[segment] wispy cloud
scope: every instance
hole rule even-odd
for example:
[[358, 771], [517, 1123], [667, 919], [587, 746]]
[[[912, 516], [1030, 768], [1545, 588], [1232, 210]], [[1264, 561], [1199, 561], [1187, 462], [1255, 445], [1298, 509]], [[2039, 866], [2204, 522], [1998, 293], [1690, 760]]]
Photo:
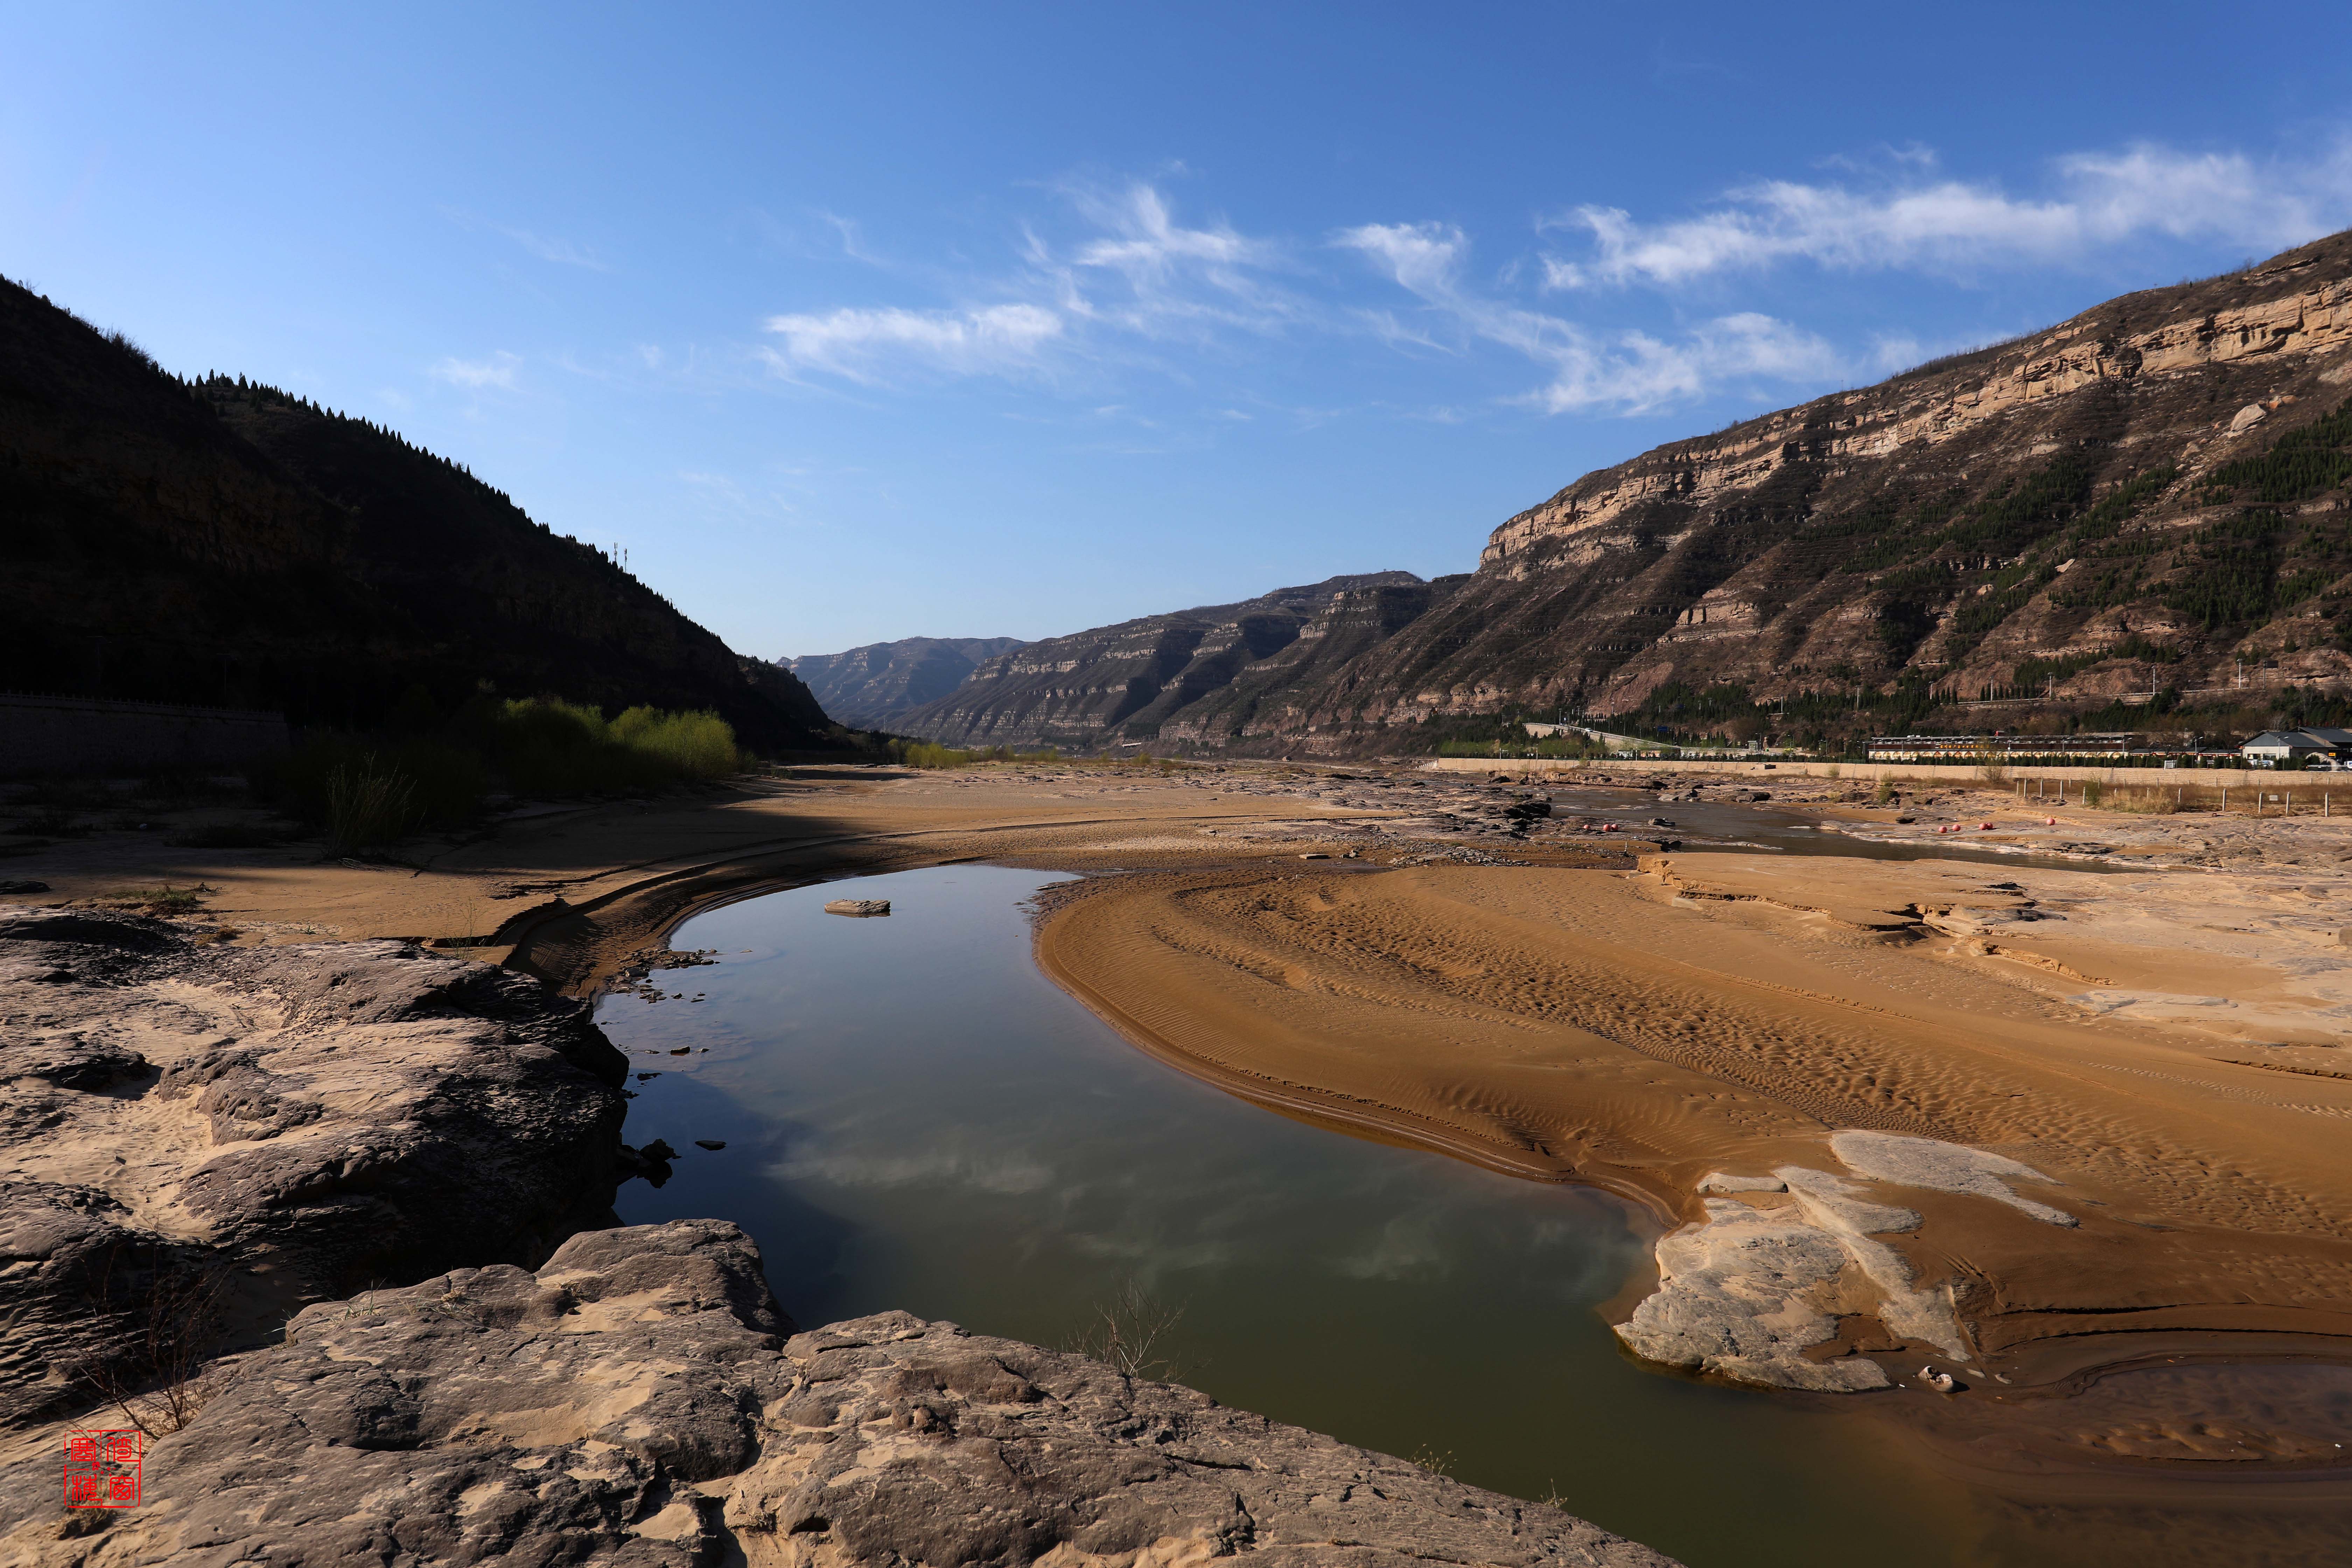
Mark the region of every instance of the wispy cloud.
[[1800, 259], [1840, 269], [1906, 268], [1954, 271], [1990, 266], [2076, 261], [2143, 236], [2222, 241], [2265, 252], [2289, 247], [2352, 223], [2352, 141], [2313, 161], [2258, 163], [2239, 153], [2183, 153], [2152, 144], [2060, 157], [2053, 166], [2053, 192], [2039, 199], [2014, 198], [1991, 184], [1920, 178], [1933, 158], [1914, 149], [1901, 159], [1906, 178], [1874, 185], [1769, 181], [1733, 189], [1713, 208], [1691, 217], [1646, 224], [1614, 207], [1578, 205], [1545, 226], [1589, 234], [1593, 247], [1590, 256], [1544, 258], [1548, 284], [1557, 289], [1635, 283], [1671, 286], [1710, 275]]
[[1055, 310], [1026, 303], [1005, 303], [960, 310], [843, 308], [821, 314], [786, 314], [769, 318], [764, 329], [782, 342], [764, 350], [764, 356], [775, 369], [790, 374], [819, 371], [868, 385], [884, 382], [896, 367], [909, 366], [954, 375], [1012, 374], [1036, 370], [1042, 350], [1065, 333], [1065, 321]]
[[[1015, 266], [971, 286], [985, 300], [950, 308], [853, 307], [772, 316], [763, 326], [776, 340], [762, 354], [773, 370], [796, 378], [820, 374], [868, 384], [884, 384], [901, 375], [1027, 376], [1077, 363], [1132, 357], [1146, 345], [1181, 340], [1212, 349], [1231, 334], [1259, 335], [1281, 331], [1308, 309], [1273, 279], [1289, 263], [1276, 242], [1244, 234], [1221, 219], [1187, 225], [1158, 187], [1137, 182], [1115, 188], [1067, 184], [1055, 189], [1081, 232], [1052, 238], [1034, 225], [1024, 226]], [[870, 261], [852, 221], [827, 214], [846, 254]]]
[[701, 504], [709, 513], [745, 522], [770, 522], [795, 521], [798, 509], [785, 497], [772, 489], [751, 489], [728, 474], [711, 471], [688, 469], [677, 473], [678, 482], [701, 499]]
[[554, 264], [598, 271], [611, 271], [611, 265], [591, 249], [559, 237], [551, 237], [525, 227], [491, 221], [466, 209], [444, 206], [443, 216], [469, 231], [496, 233], [541, 259]]
[[519, 227], [500, 226], [498, 231], [532, 255], [551, 263], [602, 272], [611, 270], [610, 265], [591, 250], [562, 238], [545, 236]]
[[430, 368], [430, 374], [436, 378], [455, 385], [477, 390], [492, 387], [508, 390], [514, 388], [520, 360], [517, 354], [500, 351], [482, 360], [469, 361], [452, 357], [445, 358]]
[[1760, 378], [1794, 382], [1834, 376], [1843, 368], [1837, 353], [1820, 337], [1761, 313], [1740, 312], [1716, 319], [1668, 341], [1634, 329], [1601, 332], [1563, 318], [1489, 297], [1467, 288], [1461, 278], [1470, 241], [1451, 225], [1364, 225], [1339, 234], [1336, 244], [1362, 253], [1426, 305], [1429, 313], [1462, 333], [1513, 350], [1550, 371], [1550, 380], [1522, 399], [1554, 414], [1611, 405], [1639, 413], [1707, 393], [1727, 380]]
[[[1801, 261], [1836, 269], [1895, 268], [1950, 276], [1990, 266], [2084, 260], [2156, 237], [2228, 244], [2238, 255], [2292, 244], [2352, 221], [2352, 140], [2301, 162], [2142, 145], [2056, 159], [2043, 191], [2026, 196], [1940, 174], [1932, 151], [1913, 147], [1825, 163], [1821, 177], [1742, 185], [1690, 216], [1646, 222], [1613, 206], [1580, 205], [1538, 224], [1538, 239], [1474, 268], [1469, 234], [1443, 222], [1372, 222], [1347, 227], [1318, 245], [1181, 211], [1161, 183], [1065, 183], [1016, 228], [1009, 257], [993, 269], [885, 263], [866, 245], [853, 219], [824, 213], [838, 249], [928, 297], [910, 303], [852, 303], [769, 317], [757, 359], [776, 374], [834, 392], [966, 377], [1027, 382], [1091, 400], [1124, 396], [1138, 372], [1200, 386], [1216, 366], [1265, 359], [1270, 342], [1355, 341], [1452, 364], [1449, 375], [1476, 377], [1505, 354], [1538, 367], [1539, 380], [1486, 401], [1547, 411], [1643, 413], [1733, 388], [1819, 385], [1911, 363], [1919, 345], [1895, 336], [1837, 347], [1809, 326], [1725, 301], [1705, 316], [1610, 295], [1628, 284], [1669, 288]], [[1263, 394], [1206, 391], [1202, 405], [1228, 409]], [[1446, 399], [1444, 418], [1480, 405], [1475, 390]], [[1369, 260], [1384, 282], [1369, 287], [1357, 262]]]
[[1048, 249], [1032, 248], [1033, 259], [1063, 285], [1066, 307], [1081, 316], [1108, 319], [1131, 331], [1160, 337], [1181, 326], [1213, 323], [1258, 331], [1273, 331], [1299, 313], [1300, 306], [1268, 276], [1286, 266], [1284, 248], [1272, 240], [1244, 236], [1222, 220], [1190, 227], [1177, 221], [1165, 196], [1154, 186], [1138, 182], [1114, 193], [1082, 187], [1066, 190], [1078, 213], [1103, 232], [1076, 246], [1066, 266], [1057, 266]]

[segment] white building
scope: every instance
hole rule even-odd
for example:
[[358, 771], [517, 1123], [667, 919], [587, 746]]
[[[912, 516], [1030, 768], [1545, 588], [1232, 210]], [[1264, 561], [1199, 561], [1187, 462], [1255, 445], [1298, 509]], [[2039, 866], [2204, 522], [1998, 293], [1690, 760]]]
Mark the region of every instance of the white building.
[[2341, 759], [2352, 754], [2352, 731], [2321, 727], [2286, 731], [2270, 731], [2257, 735], [2241, 746], [2242, 754], [2253, 765], [2271, 767], [2297, 767], [2314, 754]]

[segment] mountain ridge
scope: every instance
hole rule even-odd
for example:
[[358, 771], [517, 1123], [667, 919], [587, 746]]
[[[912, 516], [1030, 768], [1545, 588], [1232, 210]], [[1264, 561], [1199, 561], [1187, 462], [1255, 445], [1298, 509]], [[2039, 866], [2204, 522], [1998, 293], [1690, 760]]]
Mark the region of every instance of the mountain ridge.
[[0, 279], [0, 558], [13, 569], [16, 605], [0, 623], [0, 658], [16, 686], [73, 694], [282, 709], [298, 723], [368, 727], [418, 689], [446, 711], [488, 684], [508, 696], [553, 695], [601, 705], [714, 709], [755, 746], [835, 745], [828, 719], [796, 677], [732, 650], [599, 551], [530, 519], [501, 492], [389, 431], [243, 378], [182, 382], [121, 334], [106, 334], [19, 285]]
[[[2324, 688], [2341, 707], [2352, 657], [2352, 230], [2226, 275], [2118, 296], [2046, 329], [1675, 442], [1588, 473], [1492, 530], [1474, 573], [1432, 584], [1425, 602], [1354, 607], [1362, 625], [1338, 640], [1291, 638], [1171, 700], [1178, 672], [1123, 642], [1171, 617], [1149, 617], [1034, 646], [1098, 649], [1059, 673], [1095, 694], [1082, 701], [1023, 689], [1008, 665], [907, 718], [947, 739], [1169, 742], [1245, 751], [1426, 750], [1432, 725], [1575, 710], [1707, 733], [1727, 722], [1819, 741], [1878, 728], [2061, 726], [2091, 710], [2155, 725], [2182, 701], [2226, 710], [2243, 689], [2280, 713]], [[1154, 688], [1142, 702], [1102, 700], [1120, 671]]]
[[1319, 583], [1278, 588], [1249, 599], [1163, 613], [1025, 645], [980, 664], [952, 693], [899, 714], [896, 722], [908, 733], [957, 745], [1055, 745], [1086, 748], [1159, 735], [1164, 724], [1203, 724], [1226, 703], [1246, 699], [1253, 688], [1230, 690], [1245, 673], [1307, 644], [1312, 651], [1344, 620], [1338, 609], [1352, 596], [1370, 605], [1384, 597], [1418, 602], [1402, 618], [1425, 609], [1434, 586], [1404, 571], [1336, 575]]
[[1024, 645], [1023, 639], [1006, 637], [950, 638], [917, 637], [857, 647], [836, 654], [788, 657], [773, 661], [803, 680], [829, 714], [845, 723], [869, 730], [887, 730], [899, 714], [948, 694], [968, 678], [977, 664]]

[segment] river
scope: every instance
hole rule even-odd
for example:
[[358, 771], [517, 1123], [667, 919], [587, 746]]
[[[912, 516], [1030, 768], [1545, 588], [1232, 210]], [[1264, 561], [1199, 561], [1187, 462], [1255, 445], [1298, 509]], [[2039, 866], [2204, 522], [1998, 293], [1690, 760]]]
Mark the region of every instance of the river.
[[[713, 962], [653, 975], [670, 1000], [607, 995], [598, 1018], [638, 1071], [626, 1136], [683, 1152], [667, 1185], [628, 1183], [617, 1206], [629, 1223], [710, 1215], [739, 1222], [761, 1246], [779, 1300], [803, 1326], [894, 1308], [1049, 1346], [1076, 1349], [1123, 1296], [1175, 1319], [1151, 1350], [1171, 1375], [1229, 1404], [1442, 1468], [1464, 1481], [1559, 1505], [1702, 1568], [1971, 1568], [2125, 1563], [2155, 1568], [2140, 1526], [2087, 1532], [2059, 1510], [1990, 1498], [1874, 1420], [1821, 1400], [1715, 1385], [1639, 1364], [1621, 1352], [1601, 1309], [1642, 1275], [1657, 1224], [1636, 1207], [1591, 1189], [1534, 1184], [1292, 1120], [1229, 1097], [1143, 1055], [1043, 977], [1032, 963], [1025, 901], [1057, 875], [969, 864], [774, 891], [689, 920], [672, 942]], [[843, 894], [892, 900], [888, 919], [841, 919], [820, 909]]]

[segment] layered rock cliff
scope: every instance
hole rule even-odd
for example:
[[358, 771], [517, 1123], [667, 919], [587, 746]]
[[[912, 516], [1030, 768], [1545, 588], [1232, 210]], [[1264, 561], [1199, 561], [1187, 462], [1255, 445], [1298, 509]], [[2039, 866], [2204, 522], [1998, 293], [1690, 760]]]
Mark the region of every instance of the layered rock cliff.
[[1318, 584], [1279, 589], [1246, 601], [1152, 616], [1024, 646], [982, 664], [951, 695], [900, 714], [896, 724], [908, 732], [959, 745], [1051, 744], [1086, 748], [1129, 739], [1221, 740], [1239, 728], [1265, 727], [1257, 714], [1281, 710], [1281, 693], [1307, 678], [1330, 679], [1350, 656], [1376, 645], [1444, 598], [1458, 579], [1427, 583], [1407, 572], [1338, 576]]
[[26, 289], [0, 279], [0, 559], [11, 578], [10, 613], [0, 616], [0, 683], [17, 689], [285, 710], [297, 722], [373, 723], [416, 686], [448, 708], [488, 682], [509, 696], [551, 694], [614, 708], [637, 704], [719, 710], [755, 745], [825, 744], [826, 718], [798, 679], [763, 660], [742, 658], [595, 548], [536, 523], [500, 492], [390, 432], [261, 385], [220, 377], [196, 386], [176, 381], [127, 340], [104, 334]]
[[949, 742], [1080, 744], [1150, 739], [1200, 748], [1355, 750], [1424, 742], [1396, 729], [1433, 718], [1524, 710], [1625, 713], [1685, 690], [1762, 705], [1881, 691], [1964, 728], [2016, 719], [1950, 707], [2020, 689], [2091, 705], [2237, 688], [2276, 693], [2294, 684], [2352, 675], [2352, 237], [2344, 233], [2226, 276], [2126, 295], [2044, 331], [1654, 450], [1585, 477], [1495, 529], [1473, 574], [1424, 584], [1399, 573], [1285, 591], [1259, 601], [1154, 616], [1037, 643], [982, 666], [954, 694], [902, 715], [903, 728]]
[[919, 637], [856, 647], [838, 654], [801, 656], [775, 661], [804, 682], [827, 713], [842, 723], [866, 729], [889, 730], [903, 712], [950, 695], [982, 663], [1025, 645], [1014, 637], [938, 638]]
[[1973, 699], [2024, 677], [2047, 691], [2095, 697], [2221, 684], [2242, 659], [2279, 682], [2352, 673], [2352, 234], [2340, 234], [2225, 277], [2123, 296], [2045, 331], [1655, 450], [1583, 478], [1495, 530], [1470, 580], [1423, 616], [1328, 672], [1301, 681], [1253, 729], [1334, 739], [1407, 720], [1520, 706], [1627, 712], [1669, 684], [1743, 686], [1759, 701], [1910, 681], [1942, 696]]

